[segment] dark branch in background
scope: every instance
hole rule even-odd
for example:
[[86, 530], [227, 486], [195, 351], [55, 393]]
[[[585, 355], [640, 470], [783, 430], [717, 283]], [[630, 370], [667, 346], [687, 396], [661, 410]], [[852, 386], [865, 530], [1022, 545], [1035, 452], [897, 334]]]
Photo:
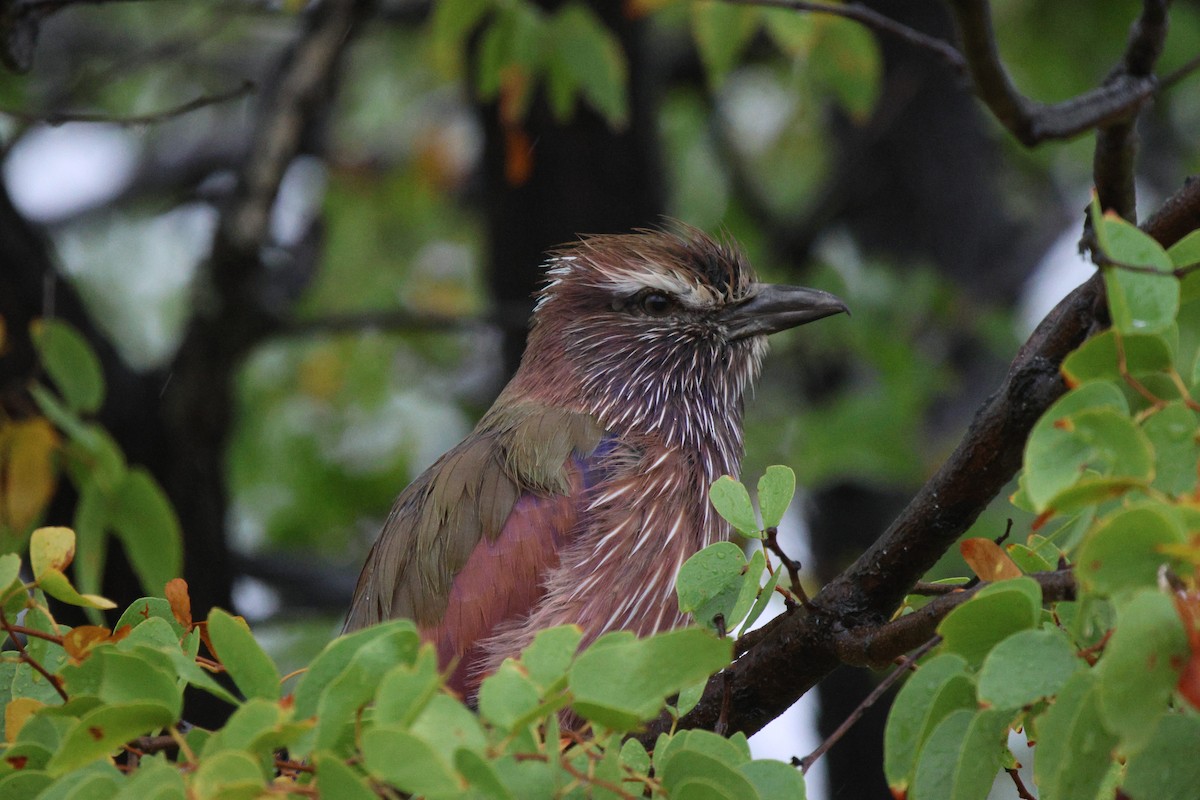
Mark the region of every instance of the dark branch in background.
[[821, 13], [853, 20], [868, 28], [897, 38], [934, 53], [960, 74], [965, 74], [967, 64], [961, 53], [949, 42], [923, 33], [856, 2], [837, 4], [799, 0], [726, 0], [729, 4], [762, 6], [788, 9], [803, 12]]
[[25, 73], [31, 68], [42, 21], [57, 12], [73, 5], [97, 5], [120, 2], [130, 2], [138, 0], [9, 0], [0, 6], [0, 62], [12, 72]]
[[[1098, 129], [1093, 164], [1093, 179], [1101, 206], [1105, 210], [1114, 210], [1129, 222], [1136, 222], [1136, 195], [1134, 172], [1137, 147], [1136, 114], [1131, 112], [1123, 118]], [[1168, 27], [1166, 10], [1169, 0], [1144, 0], [1141, 16], [1132, 24], [1123, 59], [1105, 81], [1105, 86], [1127, 80], [1152, 81], [1154, 67], [1163, 49]]]
[[[1105, 323], [1103, 283], [1097, 274], [1073, 291], [1043, 321], [1018, 352], [1000, 389], [984, 403], [956, 450], [876, 543], [814, 597], [815, 614], [794, 613], [777, 618], [758, 631], [747, 651], [726, 671], [730, 675], [711, 679], [699, 704], [679, 721], [679, 727], [711, 728], [716, 725], [726, 685], [734, 698], [727, 722], [731, 731], [757, 732], [848, 657], [861, 663], [889, 661], [929, 638], [939, 618], [965, 599], [966, 592], [940, 597], [910, 617], [887, 622], [906, 592], [963, 533], [1018, 469], [1026, 437], [1034, 423], [1065, 389], [1057, 371], [1064, 357]], [[1166, 247], [1190, 231], [1200, 227], [1200, 181], [1192, 180], [1141, 228]], [[1060, 572], [1036, 576], [1048, 599], [1070, 596], [1070, 578]], [[645, 743], [672, 726], [670, 718], [660, 718], [638, 737]]]
[[256, 88], [252, 81], [246, 80], [236, 87], [221, 93], [201, 95], [189, 101], [161, 111], [146, 114], [122, 116], [98, 113], [47, 112], [43, 114], [25, 112], [17, 109], [0, 108], [0, 115], [5, 115], [27, 123], [41, 123], [54, 126], [75, 122], [116, 124], [122, 126], [150, 125], [164, 122], [202, 108], [235, 100], [250, 94]]
[[[1114, 74], [1104, 85], [1064, 101], [1048, 105], [1031, 100], [1017, 90], [1001, 62], [987, 0], [949, 0], [948, 5], [955, 19], [977, 94], [1001, 124], [1027, 147], [1047, 140], [1068, 139], [1092, 129], [1130, 118], [1157, 92], [1157, 82], [1150, 73]], [[1146, 6], [1154, 5], [1154, 0], [1147, 0]], [[1140, 40], [1142, 34], [1134, 34], [1133, 38]]]

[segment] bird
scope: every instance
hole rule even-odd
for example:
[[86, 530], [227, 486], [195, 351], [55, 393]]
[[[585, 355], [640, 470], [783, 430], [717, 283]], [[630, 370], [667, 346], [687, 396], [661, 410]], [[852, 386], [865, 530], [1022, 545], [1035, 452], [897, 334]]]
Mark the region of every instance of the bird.
[[738, 475], [743, 454], [743, 397], [759, 373], [770, 334], [849, 310], [839, 297], [819, 289], [761, 283], [737, 243], [681, 223], [627, 233], [587, 235], [548, 254], [545, 285], [537, 293], [525, 350], [517, 371], [471, 433], [412, 482], [396, 500], [362, 569], [343, 629], [346, 633], [392, 618], [411, 618], [436, 650], [449, 687], [468, 699], [476, 696], [481, 680], [524, 649], [542, 629], [573, 623], [583, 631], [582, 647], [607, 631], [628, 630], [642, 637], [687, 624], [675, 600], [674, 581], [683, 562], [701, 548], [730, 536], [730, 528], [708, 502], [708, 488], [721, 474]]

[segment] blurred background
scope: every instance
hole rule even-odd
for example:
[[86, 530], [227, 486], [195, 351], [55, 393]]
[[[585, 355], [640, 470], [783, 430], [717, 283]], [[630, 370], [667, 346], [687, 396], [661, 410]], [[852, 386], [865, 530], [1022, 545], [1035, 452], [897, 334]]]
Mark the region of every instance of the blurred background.
[[[739, 239], [763, 278], [821, 287], [845, 297], [855, 316], [777, 336], [761, 382], [748, 404], [746, 481], [774, 462], [793, 466], [804, 490], [787, 541], [815, 588], [871, 542], [954, 444], [1034, 323], [1091, 270], [1075, 253], [1091, 179], [1091, 137], [1024, 150], [987, 117], [963, 78], [931, 51], [829, 15], [665, 0], [567, 2], [231, 0], [79, 3], [14, 0], [0, 16], [4, 63], [0, 76], [0, 308], [7, 333], [0, 356], [0, 405], [7, 420], [33, 413], [20, 391], [37, 369], [21, 333], [39, 316], [71, 322], [99, 354], [108, 393], [95, 418], [131, 462], [148, 468], [176, 509], [185, 544], [185, 572], [198, 613], [220, 604], [246, 616], [286, 670], [303, 665], [337, 631], [362, 560], [399, 489], [469, 430], [517, 365], [544, 251], [583, 233], [627, 231], [673, 218]], [[1057, 101], [1097, 85], [1120, 56], [1139, 2], [1011, 0], [994, 9], [1001, 49], [1022, 91], [1039, 100]], [[1192, 81], [1163, 97], [1143, 119], [1139, 185], [1144, 211], [1199, 169], [1200, 94]], [[862, 671], [842, 670], [806, 700], [810, 722], [781, 721], [755, 743], [763, 755], [802, 756], [849, 713], [874, 680]], [[824, 760], [829, 797], [888, 797], [878, 765], [880, 707]], [[1200, 40], [1200, 3], [1175, 3], [1163, 73], [1194, 57]], [[954, 38], [942, 2], [866, 3], [931, 36]], [[116, 546], [105, 561], [103, 591], [123, 606], [145, 592]], [[74, 525], [78, 512], [76, 488], [59, 480], [43, 522]], [[970, 535], [998, 536], [1017, 512], [1001, 498]]]

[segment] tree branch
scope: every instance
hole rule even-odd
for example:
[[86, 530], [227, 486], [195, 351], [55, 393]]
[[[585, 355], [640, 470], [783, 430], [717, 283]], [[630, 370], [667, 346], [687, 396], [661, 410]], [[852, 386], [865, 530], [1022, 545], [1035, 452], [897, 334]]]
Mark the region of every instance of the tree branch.
[[[1075, 289], [1043, 321], [1018, 352], [1000, 389], [981, 406], [962, 441], [944, 464], [882, 536], [857, 561], [827, 585], [814, 598], [815, 613], [794, 613], [778, 617], [762, 628], [743, 655], [720, 676], [711, 679], [699, 704], [678, 722], [678, 728], [712, 728], [717, 722], [726, 685], [733, 699], [727, 719], [729, 730], [754, 733], [787, 708], [849, 656], [856, 663], [884, 662], [927, 639], [941, 616], [966, 598], [967, 593], [947, 595], [931, 602], [932, 610], [889, 623], [888, 619], [907, 591], [963, 533], [1018, 469], [1024, 444], [1032, 425], [1066, 389], [1057, 373], [1063, 357], [1106, 324], [1103, 283], [1098, 274]], [[1192, 180], [1141, 227], [1162, 245], [1169, 246], [1200, 225], [1200, 180]], [[1066, 597], [1071, 583], [1063, 573], [1037, 576], [1048, 598]], [[645, 743], [671, 727], [671, 719], [662, 716], [638, 737]]]
[[[1030, 147], [1047, 140], [1071, 138], [1086, 131], [1129, 118], [1156, 93], [1157, 83], [1152, 75], [1133, 73], [1114, 75], [1100, 87], [1059, 103], [1048, 105], [1031, 100], [1017, 90], [1000, 60], [988, 0], [947, 0], [954, 18], [977, 94], [1001, 124], [1023, 144]], [[1146, 0], [1149, 6], [1157, 0]]]
[[[1141, 108], [1137, 104], [1127, 116], [1098, 129], [1093, 161], [1093, 179], [1101, 206], [1105, 210], [1112, 209], [1130, 222], [1136, 222], [1136, 194], [1134, 175], [1137, 149], [1136, 112]], [[1166, 10], [1169, 0], [1144, 0], [1141, 14], [1132, 25], [1123, 59], [1106, 80], [1106, 85], [1127, 79], [1140, 80], [1152, 80], [1154, 67], [1163, 49], [1168, 27]]]
[[894, 37], [935, 54], [959, 74], [965, 74], [967, 65], [963, 56], [952, 44], [909, 27], [872, 9], [855, 2], [836, 4], [821, 2], [809, 2], [805, 0], [725, 0], [730, 4], [760, 6], [789, 9], [802, 12], [821, 13], [853, 20], [870, 29]]
[[236, 87], [216, 94], [205, 94], [173, 107], [156, 112], [146, 114], [123, 116], [98, 113], [47, 112], [43, 114], [25, 112], [17, 109], [0, 108], [0, 114], [12, 117], [26, 123], [42, 123], [52, 126], [58, 126], [69, 122], [106, 123], [127, 127], [132, 126], [157, 124], [208, 106], [224, 103], [246, 96], [254, 90], [255, 86], [252, 81], [246, 80]]

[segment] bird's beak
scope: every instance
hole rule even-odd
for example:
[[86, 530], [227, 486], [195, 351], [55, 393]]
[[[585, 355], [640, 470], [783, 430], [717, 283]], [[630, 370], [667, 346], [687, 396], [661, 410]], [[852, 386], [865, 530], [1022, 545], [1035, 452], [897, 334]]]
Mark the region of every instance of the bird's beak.
[[788, 285], [760, 284], [753, 296], [738, 304], [727, 307], [722, 313], [722, 318], [727, 328], [730, 339], [738, 339], [759, 335], [766, 335], [798, 326], [842, 312], [849, 313], [846, 304], [836, 295], [817, 289]]

